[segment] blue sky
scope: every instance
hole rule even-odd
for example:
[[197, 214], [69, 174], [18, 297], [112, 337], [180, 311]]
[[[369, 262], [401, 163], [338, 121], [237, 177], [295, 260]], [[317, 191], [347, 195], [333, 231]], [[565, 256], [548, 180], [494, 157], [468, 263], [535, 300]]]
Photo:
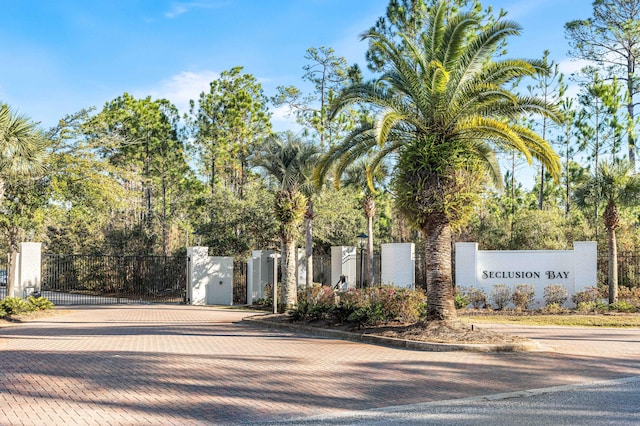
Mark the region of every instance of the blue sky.
[[[305, 51], [309, 47], [329, 46], [351, 63], [358, 63], [365, 69], [364, 54], [366, 47], [357, 36], [384, 14], [388, 0], [196, 0], [188, 1], [154, 0], [0, 0], [0, 100], [48, 128], [65, 115], [93, 105], [99, 109], [108, 101], [126, 92], [140, 96], [166, 97], [185, 112], [189, 99], [195, 99], [220, 72], [239, 65], [259, 79], [267, 96], [273, 95], [277, 85], [300, 85]], [[564, 24], [570, 20], [590, 17], [592, 0], [485, 0], [483, 4], [507, 10], [510, 18], [523, 25], [523, 35], [509, 40], [509, 56], [538, 58], [546, 48], [566, 72], [577, 67], [566, 59], [568, 46], [564, 37]], [[291, 125], [276, 113], [273, 124], [278, 131]]]

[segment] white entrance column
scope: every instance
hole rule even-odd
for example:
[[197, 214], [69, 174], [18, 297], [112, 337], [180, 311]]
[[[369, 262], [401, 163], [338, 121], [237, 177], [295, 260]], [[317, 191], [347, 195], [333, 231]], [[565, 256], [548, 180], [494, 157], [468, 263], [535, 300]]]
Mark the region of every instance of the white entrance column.
[[398, 287], [411, 288], [415, 288], [415, 247], [414, 243], [390, 243], [381, 245], [381, 284], [386, 285], [392, 285]]
[[[348, 288], [356, 288], [356, 250], [355, 246], [333, 246], [331, 249], [331, 280], [330, 285], [334, 288], [337, 284], [339, 288], [345, 290]], [[343, 283], [339, 283], [340, 279], [344, 276], [346, 281]]]

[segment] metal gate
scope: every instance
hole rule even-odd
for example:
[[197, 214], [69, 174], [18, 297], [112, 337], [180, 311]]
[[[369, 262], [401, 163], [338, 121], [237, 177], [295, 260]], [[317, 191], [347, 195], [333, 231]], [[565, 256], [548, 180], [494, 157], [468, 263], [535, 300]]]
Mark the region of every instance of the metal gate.
[[186, 256], [122, 256], [100, 255], [62, 255], [42, 254], [42, 294], [57, 305], [84, 304], [139, 303], [184, 303], [186, 291]]

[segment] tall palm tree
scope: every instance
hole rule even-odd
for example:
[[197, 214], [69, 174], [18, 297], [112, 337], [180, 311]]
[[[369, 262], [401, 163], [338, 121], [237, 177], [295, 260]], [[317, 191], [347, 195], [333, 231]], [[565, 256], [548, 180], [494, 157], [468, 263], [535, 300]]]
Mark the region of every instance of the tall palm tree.
[[307, 198], [304, 193], [305, 186], [311, 185], [311, 179], [312, 171], [316, 164], [318, 155], [318, 149], [315, 145], [307, 144], [296, 138], [290, 132], [283, 135], [272, 136], [268, 139], [262, 151], [256, 156], [255, 164], [265, 170], [277, 183], [277, 193], [275, 207], [277, 219], [280, 224], [279, 232], [283, 249], [282, 261], [284, 298], [283, 303], [286, 311], [297, 305], [296, 265], [297, 253], [297, 243], [302, 233], [302, 226], [307, 208]]
[[351, 104], [364, 103], [371, 105], [377, 113], [374, 124], [363, 124], [324, 157], [316, 172], [317, 178], [327, 173], [332, 165], [337, 163], [335, 174], [340, 175], [347, 165], [373, 150], [379, 150], [372, 163], [373, 168], [387, 157], [395, 157], [394, 189], [397, 207], [409, 223], [424, 234], [427, 278], [428, 319], [453, 320], [457, 318], [453, 299], [451, 261], [451, 229], [463, 224], [472, 212], [486, 179], [490, 178], [499, 185], [500, 174], [494, 152], [495, 148], [519, 151], [529, 160], [537, 158], [557, 180], [560, 173], [560, 159], [547, 142], [529, 128], [513, 123], [524, 114], [540, 114], [558, 120], [557, 109], [538, 98], [519, 96], [504, 87], [514, 79], [548, 72], [542, 61], [526, 60], [494, 60], [491, 56], [508, 36], [520, 34], [520, 27], [515, 23], [503, 20], [484, 26], [473, 12], [456, 12], [450, 9], [448, 1], [441, 0], [432, 7], [424, 28], [414, 42], [406, 37], [402, 49], [384, 35], [372, 30], [363, 35], [383, 56], [386, 63], [384, 73], [377, 81], [352, 86], [344, 90], [333, 105], [332, 114]]
[[[362, 159], [349, 167], [345, 172], [344, 184], [355, 188], [361, 191], [362, 195], [362, 207], [364, 215], [367, 221], [367, 231], [368, 237], [367, 246], [368, 266], [366, 271], [361, 271], [365, 277], [365, 281], [370, 285], [374, 285], [373, 242], [373, 220], [376, 213], [376, 205], [375, 198], [376, 192], [375, 185], [379, 185], [383, 182], [387, 175], [387, 168], [385, 163], [378, 163], [378, 169], [373, 173], [368, 172], [368, 164], [366, 159]], [[374, 178], [370, 182], [367, 176]], [[339, 186], [339, 180], [335, 183]]]
[[638, 197], [640, 197], [640, 175], [635, 174], [633, 165], [625, 161], [614, 160], [600, 163], [596, 174], [577, 191], [576, 195], [581, 205], [591, 205], [599, 201], [606, 204], [602, 217], [607, 234], [608, 258], [608, 273], [609, 303], [618, 302], [618, 268], [617, 253], [616, 230], [620, 224], [619, 208], [625, 206], [639, 205]]
[[[45, 139], [34, 123], [24, 116], [14, 113], [5, 103], [0, 103], [0, 213], [5, 190], [5, 181], [21, 176], [43, 171], [43, 162], [46, 151]], [[18, 251], [17, 241], [13, 238], [10, 245], [7, 287], [7, 295], [14, 295], [15, 260], [13, 253]]]
[[44, 139], [40, 131], [36, 128], [36, 124], [24, 116], [14, 113], [7, 104], [0, 103], [0, 205], [5, 191], [4, 183], [12, 174], [25, 174], [37, 170], [41, 170], [42, 161], [45, 151]]

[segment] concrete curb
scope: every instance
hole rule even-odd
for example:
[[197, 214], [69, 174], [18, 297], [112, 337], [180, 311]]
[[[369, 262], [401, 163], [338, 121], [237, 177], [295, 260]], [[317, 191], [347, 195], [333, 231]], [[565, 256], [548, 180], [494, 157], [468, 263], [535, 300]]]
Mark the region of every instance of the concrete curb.
[[380, 336], [350, 332], [340, 330], [326, 329], [298, 324], [290, 323], [275, 322], [260, 318], [260, 316], [251, 316], [243, 318], [242, 322], [263, 326], [294, 331], [300, 331], [320, 336], [383, 346], [402, 348], [414, 350], [436, 352], [452, 352], [456, 351], [471, 352], [510, 352], [543, 351], [542, 346], [536, 341], [524, 342], [505, 344], [457, 344], [439, 343], [416, 341]]

